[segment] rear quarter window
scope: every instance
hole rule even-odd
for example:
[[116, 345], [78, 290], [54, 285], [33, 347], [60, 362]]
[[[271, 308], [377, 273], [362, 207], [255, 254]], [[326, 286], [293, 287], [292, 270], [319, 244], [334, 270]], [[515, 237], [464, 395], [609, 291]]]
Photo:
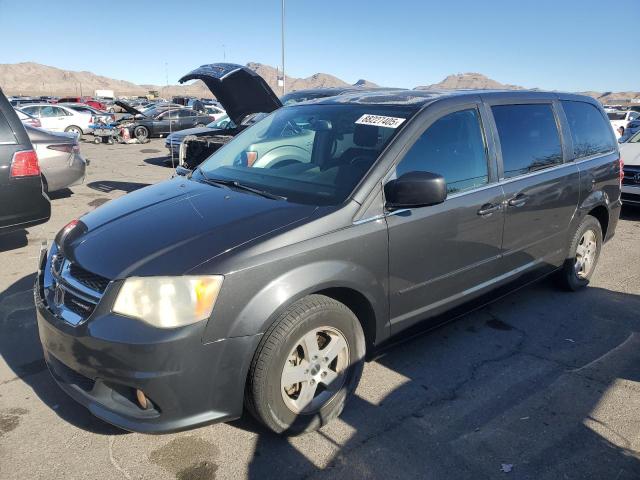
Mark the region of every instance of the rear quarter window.
[[551, 104], [519, 104], [517, 105], [497, 105], [492, 107], [492, 111], [498, 132], [504, 169], [504, 178], [511, 178], [554, 166], [563, 162], [562, 148], [554, 113]]
[[15, 144], [16, 140], [15, 136], [7, 120], [0, 110], [0, 144]]
[[611, 131], [611, 126], [605, 119], [599, 110], [593, 105], [589, 103], [577, 101], [561, 101], [568, 122], [573, 142], [574, 157], [579, 158], [614, 151], [616, 146]]

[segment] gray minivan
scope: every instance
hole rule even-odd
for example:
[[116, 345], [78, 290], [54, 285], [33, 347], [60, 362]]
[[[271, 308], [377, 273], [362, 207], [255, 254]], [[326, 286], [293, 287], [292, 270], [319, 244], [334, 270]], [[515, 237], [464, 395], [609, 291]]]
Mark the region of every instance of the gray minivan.
[[[240, 417], [244, 406], [271, 430], [291, 434], [314, 430], [339, 415], [359, 381], [365, 357], [392, 336], [419, 322], [446, 322], [450, 311], [487, 298], [486, 294], [554, 273], [565, 287], [573, 291], [588, 285], [604, 242], [613, 236], [619, 216], [622, 167], [615, 137], [602, 107], [589, 97], [569, 94], [519, 91], [378, 91], [351, 93], [276, 109], [216, 152], [197, 169], [114, 200], [68, 224], [42, 256], [35, 290], [39, 331], [47, 364], [60, 387], [100, 418], [127, 430], [162, 433]], [[279, 159], [273, 147], [266, 166], [248, 148], [261, 142], [285, 144], [302, 134], [312, 137], [307, 156], [289, 157], [285, 147]], [[246, 88], [252, 79], [241, 72], [242, 82], [236, 84], [227, 64], [211, 71], [216, 98], [223, 88]]]

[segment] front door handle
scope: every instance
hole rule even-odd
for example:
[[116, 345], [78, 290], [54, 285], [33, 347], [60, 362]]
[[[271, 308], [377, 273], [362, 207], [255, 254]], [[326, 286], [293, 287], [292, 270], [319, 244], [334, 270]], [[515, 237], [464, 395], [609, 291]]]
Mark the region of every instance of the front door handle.
[[495, 204], [489, 203], [482, 205], [482, 206], [477, 212], [478, 215], [483, 216], [488, 216], [500, 210], [501, 209], [501, 205], [499, 204]]
[[508, 201], [508, 205], [514, 207], [521, 207], [525, 205], [527, 201], [527, 196], [524, 194], [520, 193], [515, 196]]

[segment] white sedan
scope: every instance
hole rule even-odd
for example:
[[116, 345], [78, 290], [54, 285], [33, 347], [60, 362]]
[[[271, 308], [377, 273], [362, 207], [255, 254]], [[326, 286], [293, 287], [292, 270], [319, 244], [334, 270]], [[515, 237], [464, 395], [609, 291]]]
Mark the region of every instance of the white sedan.
[[20, 110], [39, 119], [43, 129], [54, 131], [61, 131], [73, 133], [79, 136], [89, 132], [89, 126], [92, 122], [92, 115], [84, 112], [79, 112], [67, 107], [61, 105], [43, 104], [31, 104], [20, 108]]
[[625, 142], [620, 144], [620, 153], [624, 163], [624, 177], [622, 183], [622, 203], [640, 206], [640, 132], [637, 132]]
[[607, 110], [607, 115], [617, 137], [620, 138], [620, 133], [618, 130], [621, 126], [626, 130], [627, 126], [629, 122], [640, 118], [640, 112], [628, 110], [628, 111]]

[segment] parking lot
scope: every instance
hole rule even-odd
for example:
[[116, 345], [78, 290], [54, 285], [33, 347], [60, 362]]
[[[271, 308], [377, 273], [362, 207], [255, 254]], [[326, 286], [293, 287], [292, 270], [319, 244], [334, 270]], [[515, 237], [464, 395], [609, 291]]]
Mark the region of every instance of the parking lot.
[[0, 479], [92, 479], [335, 478], [519, 478], [543, 479], [582, 478], [625, 479], [640, 478], [640, 254], [640, 209], [624, 209], [615, 238], [605, 246], [591, 287], [575, 294], [557, 290], [550, 279], [528, 287], [436, 330], [403, 340], [367, 365], [356, 395], [340, 418], [318, 432], [288, 439], [270, 433], [247, 416], [233, 423], [209, 426], [176, 434], [152, 436], [121, 431], [93, 417], [58, 388], [46, 369], [38, 339], [32, 291], [40, 243], [51, 241], [58, 230], [70, 220], [124, 194], [170, 177], [173, 170], [165, 165], [164, 139], [141, 145], [106, 145], [82, 144], [82, 153], [92, 161], [84, 184], [52, 195], [52, 215], [49, 223], [0, 239]]

